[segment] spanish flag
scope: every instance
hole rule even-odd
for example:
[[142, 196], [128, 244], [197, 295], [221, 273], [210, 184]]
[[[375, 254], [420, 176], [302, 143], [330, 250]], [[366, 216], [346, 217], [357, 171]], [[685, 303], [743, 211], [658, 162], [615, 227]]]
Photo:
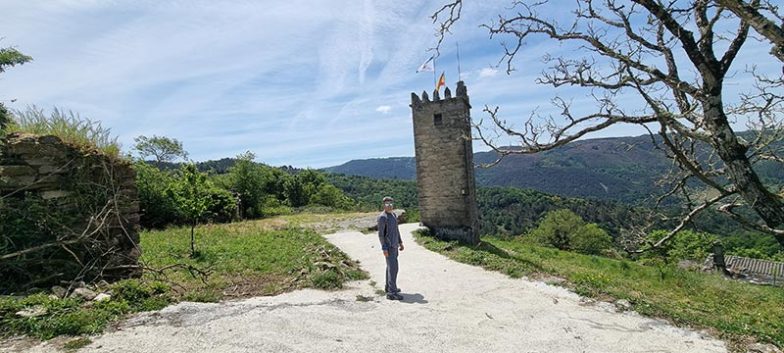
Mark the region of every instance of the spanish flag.
[[442, 73], [439, 78], [436, 85], [436, 91], [439, 91], [442, 86], [445, 86], [445, 74], [442, 70]]

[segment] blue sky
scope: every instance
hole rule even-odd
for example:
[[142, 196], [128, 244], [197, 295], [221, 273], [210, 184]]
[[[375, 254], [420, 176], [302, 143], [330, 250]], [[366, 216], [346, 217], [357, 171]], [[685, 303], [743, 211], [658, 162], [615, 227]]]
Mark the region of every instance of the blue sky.
[[[0, 46], [13, 46], [33, 57], [35, 61], [0, 74], [0, 101], [20, 110], [31, 103], [48, 110], [55, 106], [72, 110], [111, 128], [127, 152], [138, 135], [163, 135], [181, 139], [194, 161], [231, 157], [248, 150], [257, 154], [257, 160], [268, 164], [320, 168], [363, 158], [413, 156], [413, 132], [409, 105], [411, 91], [433, 90], [433, 73], [415, 73], [416, 68], [432, 54], [426, 50], [435, 44], [435, 28], [429, 17], [443, 3], [439, 1], [309, 1], [301, 0], [279, 1], [2, 1], [3, 20], [0, 24]], [[513, 75], [492, 67], [502, 55], [498, 40], [488, 40], [487, 31], [479, 28], [511, 1], [470, 1], [464, 9], [464, 15], [445, 44], [436, 69], [446, 71], [447, 85], [453, 88], [457, 79], [455, 41], [460, 40], [462, 76], [468, 87], [475, 120], [482, 118], [483, 105], [499, 105], [509, 121], [525, 118], [533, 109], [547, 110], [552, 92], [533, 82], [542, 69], [541, 55], [566, 50], [551, 42], [535, 42], [519, 55]], [[590, 137], [640, 135], [641, 129], [621, 125]], [[743, 53], [747, 60], [767, 53], [767, 46], [755, 44]], [[587, 93], [575, 91], [574, 99], [578, 105]]]

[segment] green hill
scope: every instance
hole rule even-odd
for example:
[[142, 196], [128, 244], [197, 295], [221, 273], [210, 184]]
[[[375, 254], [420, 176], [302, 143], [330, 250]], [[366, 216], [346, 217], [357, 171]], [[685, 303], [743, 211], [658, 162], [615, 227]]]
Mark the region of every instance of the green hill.
[[[673, 166], [672, 161], [666, 158], [664, 152], [653, 143], [650, 137], [646, 136], [591, 139], [575, 142], [554, 150], [536, 154], [508, 156], [496, 166], [476, 169], [476, 179], [479, 186], [500, 186], [525, 188], [567, 197], [584, 197], [633, 203], [639, 203], [653, 195], [661, 192], [661, 187], [656, 184]], [[354, 160], [341, 165], [323, 169], [327, 172], [376, 178], [414, 180], [416, 173], [414, 157], [396, 157], [379, 159]], [[771, 184], [780, 185], [784, 179], [784, 170], [772, 164], [760, 164], [758, 170], [762, 179]], [[495, 152], [479, 152], [474, 154], [475, 163], [479, 165], [494, 162], [498, 156]]]

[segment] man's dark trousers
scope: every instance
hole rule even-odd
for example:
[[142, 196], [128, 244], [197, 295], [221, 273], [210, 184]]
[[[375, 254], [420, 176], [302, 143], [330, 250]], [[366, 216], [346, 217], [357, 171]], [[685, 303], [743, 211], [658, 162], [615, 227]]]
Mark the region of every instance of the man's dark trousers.
[[398, 288], [396, 283], [398, 271], [398, 255], [399, 251], [397, 247], [390, 247], [388, 250], [388, 255], [386, 258], [386, 280], [385, 289], [388, 294], [392, 294], [396, 293]]

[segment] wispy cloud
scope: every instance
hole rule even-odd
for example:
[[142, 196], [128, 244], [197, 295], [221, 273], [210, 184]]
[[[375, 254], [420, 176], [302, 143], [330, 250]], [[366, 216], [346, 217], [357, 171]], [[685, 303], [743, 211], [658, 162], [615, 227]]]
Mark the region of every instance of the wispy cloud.
[[[200, 160], [233, 156], [246, 150], [255, 151], [260, 161], [272, 164], [319, 167], [342, 163], [350, 159], [409, 155], [414, 154], [410, 112], [406, 109], [411, 91], [433, 90], [433, 73], [415, 74], [417, 67], [432, 54], [434, 25], [429, 17], [439, 5], [411, 0], [389, 1], [360, 0], [260, 2], [166, 1], [143, 0], [134, 2], [102, 1], [21, 1], [4, 4], [0, 33], [2, 46], [14, 46], [35, 58], [33, 62], [0, 74], [0, 100], [19, 110], [30, 104], [71, 109], [112, 129], [128, 149], [137, 135], [165, 135], [181, 139], [193, 158]], [[450, 87], [458, 74], [454, 41], [460, 39], [461, 68], [474, 104], [474, 118], [482, 118], [481, 106], [500, 105], [508, 117], [525, 117], [532, 109], [546, 107], [553, 94], [533, 83], [542, 68], [540, 55], [558, 49], [557, 45], [547, 46], [534, 43], [516, 59], [521, 69], [509, 75], [487, 66], [498, 62], [501, 52], [497, 41], [489, 41], [478, 25], [509, 4], [507, 0], [466, 3], [463, 16], [442, 49], [436, 69], [446, 71]]]
[[493, 77], [494, 76], [497, 74], [498, 70], [494, 68], [482, 68], [479, 72], [479, 78]]

